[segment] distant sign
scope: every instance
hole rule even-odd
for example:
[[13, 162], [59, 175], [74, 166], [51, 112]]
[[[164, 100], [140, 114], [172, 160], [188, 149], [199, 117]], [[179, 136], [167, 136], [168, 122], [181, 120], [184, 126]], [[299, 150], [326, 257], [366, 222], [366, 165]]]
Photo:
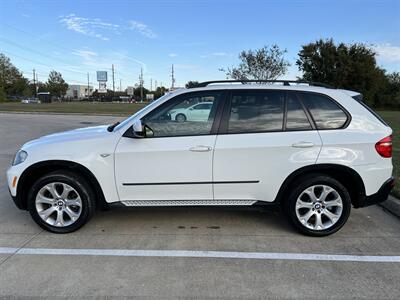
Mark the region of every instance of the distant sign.
[[127, 93], [129, 96], [133, 96], [134, 94], [134, 87], [132, 86], [128, 86], [127, 89]]
[[107, 93], [107, 91], [106, 82], [99, 82], [99, 88], [98, 92], [101, 93]]
[[97, 81], [100, 82], [107, 82], [107, 71], [97, 71]]
[[153, 99], [154, 101], [154, 94], [146, 94], [146, 100], [152, 101]]

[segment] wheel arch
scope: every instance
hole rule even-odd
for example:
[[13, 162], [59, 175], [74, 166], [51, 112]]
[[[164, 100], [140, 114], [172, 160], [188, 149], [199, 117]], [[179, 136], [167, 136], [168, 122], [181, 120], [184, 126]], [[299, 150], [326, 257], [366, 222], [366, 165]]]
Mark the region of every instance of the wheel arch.
[[335, 164], [317, 164], [303, 167], [293, 172], [285, 179], [280, 188], [274, 202], [282, 204], [289, 191], [292, 184], [300, 177], [309, 174], [313, 173], [317, 173], [326, 175], [330, 176], [334, 178], [344, 185], [348, 191], [350, 195], [352, 204], [354, 208], [361, 207], [366, 195], [365, 190], [365, 186], [363, 181], [360, 175], [353, 169], [347, 166]]
[[66, 170], [78, 173], [82, 176], [87, 180], [96, 196], [96, 202], [99, 206], [104, 208], [107, 207], [107, 203], [105, 200], [104, 194], [100, 185], [98, 181], [94, 175], [89, 169], [82, 165], [78, 163], [72, 161], [60, 160], [48, 160], [36, 163], [28, 167], [21, 175], [18, 182], [17, 189], [17, 194], [16, 194], [20, 204], [20, 208], [26, 210], [27, 208], [27, 204], [29, 189], [36, 180], [42, 176], [48, 173], [59, 170]]

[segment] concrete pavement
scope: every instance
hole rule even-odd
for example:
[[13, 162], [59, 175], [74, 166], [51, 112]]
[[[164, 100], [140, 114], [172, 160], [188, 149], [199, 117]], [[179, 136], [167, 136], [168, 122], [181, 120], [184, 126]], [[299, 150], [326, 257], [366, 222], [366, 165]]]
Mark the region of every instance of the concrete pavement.
[[[17, 210], [9, 196], [4, 175], [16, 150], [26, 141], [50, 133], [80, 127], [113, 122], [119, 118], [103, 116], [0, 114], [0, 171], [2, 175], [0, 183], [0, 248], [93, 249], [158, 250], [192, 250], [245, 252], [393, 256], [400, 256], [400, 220], [376, 206], [358, 210], [353, 209], [349, 221], [341, 231], [327, 238], [311, 238], [300, 235], [293, 230], [278, 212], [230, 208], [140, 208], [118, 209], [96, 213], [93, 219], [79, 231], [66, 235], [56, 235], [41, 230], [31, 219], [28, 212]], [[269, 260], [218, 258], [90, 256], [78, 255], [35, 255], [10, 253], [0, 255], [0, 297], [20, 297], [24, 296], [43, 297], [134, 297], [169, 299], [184, 298], [342, 298], [396, 299], [400, 294], [400, 263], [287, 260]]]

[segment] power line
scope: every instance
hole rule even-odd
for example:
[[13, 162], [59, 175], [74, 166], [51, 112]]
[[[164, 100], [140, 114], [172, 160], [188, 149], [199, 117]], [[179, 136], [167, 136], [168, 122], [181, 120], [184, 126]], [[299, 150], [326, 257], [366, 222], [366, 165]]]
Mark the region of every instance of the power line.
[[[51, 70], [55, 68], [52, 66], [47, 65], [38, 61], [34, 60], [18, 55], [14, 54], [4, 50], [1, 51], [9, 55], [14, 56], [21, 59], [32, 62], [33, 63], [49, 68]], [[73, 70], [62, 68], [64, 67], [58, 67], [57, 69], [62, 71], [69, 72], [86, 75], [86, 73]]]
[[143, 86], [144, 82], [143, 77], [143, 68], [141, 68], [141, 72], [139, 78], [140, 85], [141, 97], [141, 102], [143, 102]]
[[26, 51], [31, 52], [49, 59], [59, 62], [63, 62], [67, 64], [71, 64], [71, 61], [69, 61], [55, 57], [47, 53], [43, 53], [41, 52], [30, 48], [19, 44], [7, 39], [0, 37], [0, 41], [1, 39], [3, 43], [7, 43], [8, 44]]
[[113, 89], [113, 98], [115, 95], [115, 84], [114, 69], [114, 64], [112, 64], [112, 75]]
[[36, 80], [35, 70], [34, 68], [33, 71], [33, 78], [34, 90], [35, 98], [37, 95]]

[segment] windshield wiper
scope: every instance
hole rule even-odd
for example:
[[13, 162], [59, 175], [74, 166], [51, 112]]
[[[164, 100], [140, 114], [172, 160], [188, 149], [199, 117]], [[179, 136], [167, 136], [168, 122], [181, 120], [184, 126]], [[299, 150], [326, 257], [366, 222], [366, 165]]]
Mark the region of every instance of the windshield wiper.
[[110, 132], [114, 132], [113, 131], [115, 128], [117, 126], [121, 123], [119, 121], [115, 123], [109, 126], [108, 126], [107, 130]]

